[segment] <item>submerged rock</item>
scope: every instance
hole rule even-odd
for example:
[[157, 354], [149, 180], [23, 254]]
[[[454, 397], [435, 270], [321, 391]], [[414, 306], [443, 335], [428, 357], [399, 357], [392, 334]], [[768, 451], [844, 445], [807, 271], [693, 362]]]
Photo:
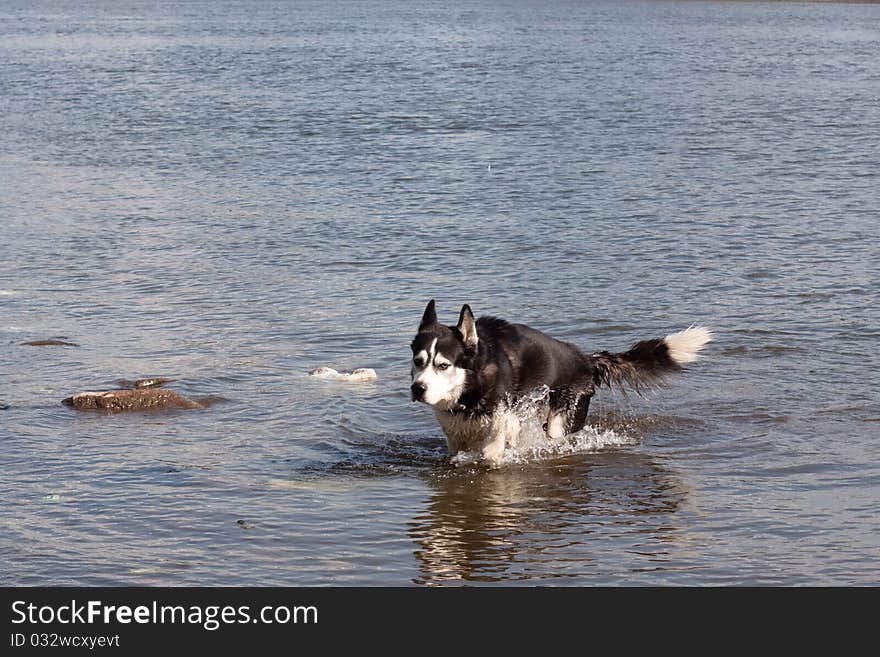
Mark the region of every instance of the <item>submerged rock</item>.
[[325, 367], [319, 367], [309, 372], [310, 376], [324, 378], [328, 378], [351, 381], [368, 381], [377, 379], [377, 375], [374, 369], [370, 368], [359, 368], [350, 373], [344, 372], [339, 372], [333, 368]]
[[169, 409], [202, 409], [207, 406], [190, 399], [177, 392], [161, 388], [145, 388], [132, 390], [118, 390], [91, 392], [83, 392], [64, 399], [61, 403], [79, 410], [104, 410], [110, 412], [137, 411]]
[[61, 339], [47, 339], [43, 340], [35, 340], [21, 343], [21, 346], [71, 346], [76, 347], [80, 345]]

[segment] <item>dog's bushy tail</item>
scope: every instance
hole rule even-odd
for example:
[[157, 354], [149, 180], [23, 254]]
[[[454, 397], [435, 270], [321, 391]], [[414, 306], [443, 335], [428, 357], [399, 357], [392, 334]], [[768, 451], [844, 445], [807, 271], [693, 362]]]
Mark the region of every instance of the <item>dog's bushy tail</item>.
[[684, 365], [697, 360], [699, 352], [712, 338], [712, 332], [704, 327], [693, 326], [682, 331], [671, 334], [663, 338], [647, 340], [636, 343], [627, 351], [619, 353], [611, 353], [606, 351], [596, 352], [589, 356], [595, 372], [595, 381], [597, 385], [620, 386], [627, 384], [640, 393], [653, 384], [660, 383], [663, 378], [682, 369]]

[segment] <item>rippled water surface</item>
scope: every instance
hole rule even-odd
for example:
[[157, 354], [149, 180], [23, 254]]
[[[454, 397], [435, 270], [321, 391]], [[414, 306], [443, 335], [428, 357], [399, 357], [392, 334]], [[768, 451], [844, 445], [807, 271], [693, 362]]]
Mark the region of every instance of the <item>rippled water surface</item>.
[[[880, 259], [880, 7], [875, 5], [723, 3], [215, 2], [13, 2], [0, 6], [0, 402], [0, 573], [7, 584], [843, 584], [876, 584], [880, 578], [880, 396], [877, 391]], [[701, 323], [717, 331], [704, 360], [648, 399], [603, 392], [593, 402], [592, 425], [566, 442], [549, 444], [532, 421], [530, 441], [495, 470], [451, 465], [431, 411], [408, 401], [408, 346], [426, 301], [434, 296], [446, 322], [454, 323], [461, 304], [539, 328], [588, 349], [622, 350], [635, 341]], [[172, 377], [174, 390], [216, 402], [205, 410], [105, 416], [66, 409], [61, 398], [144, 376]], [[376, 369], [378, 381], [357, 383], [308, 377], [317, 366]], [[25, 346], [23, 342], [61, 337], [78, 346]]]

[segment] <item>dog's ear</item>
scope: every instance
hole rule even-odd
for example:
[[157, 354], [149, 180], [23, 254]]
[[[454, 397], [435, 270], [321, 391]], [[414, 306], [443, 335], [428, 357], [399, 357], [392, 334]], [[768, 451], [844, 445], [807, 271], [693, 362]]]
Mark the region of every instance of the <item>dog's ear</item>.
[[419, 331], [436, 324], [437, 322], [437, 317], [435, 309], [435, 302], [433, 299], [429, 301], [425, 310], [419, 326]]
[[457, 329], [461, 335], [467, 349], [474, 349], [477, 345], [478, 339], [475, 322], [470, 306], [466, 304], [462, 306]]

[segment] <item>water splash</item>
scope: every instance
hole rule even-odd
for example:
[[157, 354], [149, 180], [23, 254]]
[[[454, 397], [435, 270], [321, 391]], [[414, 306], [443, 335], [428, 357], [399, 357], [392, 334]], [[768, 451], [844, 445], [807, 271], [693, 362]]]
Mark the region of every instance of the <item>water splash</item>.
[[[510, 406], [509, 410], [519, 421], [521, 429], [518, 446], [506, 448], [501, 460], [500, 466], [521, 464], [573, 454], [588, 453], [604, 449], [638, 444], [638, 437], [627, 432], [627, 425], [617, 425], [612, 428], [604, 427], [586, 426], [578, 432], [557, 439], [551, 438], [547, 435], [542, 426], [547, 416], [550, 388], [546, 385], [535, 389]], [[451, 463], [457, 467], [476, 465], [480, 459], [478, 454], [473, 452], [462, 452], [451, 458]]]

